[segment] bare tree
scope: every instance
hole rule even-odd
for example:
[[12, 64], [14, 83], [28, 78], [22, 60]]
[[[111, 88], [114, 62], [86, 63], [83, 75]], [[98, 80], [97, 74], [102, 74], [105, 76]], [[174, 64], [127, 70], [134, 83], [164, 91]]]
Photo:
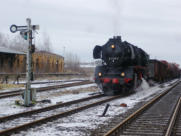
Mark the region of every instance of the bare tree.
[[41, 44], [40, 45], [39, 47], [38, 45], [38, 49], [42, 51], [44, 51], [51, 52], [52, 50], [52, 44], [49, 36], [45, 31], [43, 34], [43, 40]]
[[16, 35], [14, 38], [10, 38], [9, 36], [2, 33], [0, 33], [0, 46], [3, 47], [9, 48], [12, 49], [19, 51], [23, 51], [23, 52], [27, 51], [28, 45], [27, 41], [23, 39], [20, 35]]
[[[28, 47], [28, 42], [21, 37], [21, 35], [17, 35], [13, 38], [11, 38], [7, 35], [4, 34], [0, 32], [0, 45], [1, 47], [5, 47], [20, 51], [26, 52]], [[42, 42], [36, 45], [37, 49], [41, 51], [51, 52], [52, 50], [52, 44], [50, 38], [48, 34], [44, 32], [43, 35]]]
[[20, 51], [26, 52], [28, 48], [28, 42], [25, 40], [19, 35], [15, 36], [12, 40], [11, 38], [11, 41], [9, 45], [9, 48], [14, 49]]
[[4, 36], [6, 35], [0, 32], [0, 46], [3, 47], [8, 47], [8, 41], [9, 41], [7, 36]]
[[65, 58], [65, 68], [68, 72], [72, 71], [70, 72], [81, 72], [80, 63], [79, 57], [75, 54], [71, 53], [66, 53]]

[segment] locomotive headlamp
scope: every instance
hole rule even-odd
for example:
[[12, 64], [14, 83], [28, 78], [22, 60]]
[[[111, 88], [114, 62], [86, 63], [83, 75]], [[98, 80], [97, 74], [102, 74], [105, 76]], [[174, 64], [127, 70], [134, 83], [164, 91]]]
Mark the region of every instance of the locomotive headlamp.
[[115, 47], [115, 45], [111, 45], [111, 48], [114, 49]]
[[100, 72], [99, 71], [98, 76], [101, 76], [103, 74]]
[[124, 77], [125, 75], [124, 71], [123, 73], [122, 71], [121, 76]]

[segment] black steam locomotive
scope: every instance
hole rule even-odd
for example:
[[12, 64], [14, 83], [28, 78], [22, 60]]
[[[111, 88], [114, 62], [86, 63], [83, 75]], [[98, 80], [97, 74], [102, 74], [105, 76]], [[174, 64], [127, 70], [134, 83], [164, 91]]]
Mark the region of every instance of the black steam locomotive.
[[93, 55], [94, 59], [100, 59], [102, 60], [102, 64], [100, 66], [96, 66], [95, 73], [95, 81], [98, 85], [103, 91], [106, 95], [111, 95], [121, 93], [129, 93], [130, 91], [134, 91], [135, 88], [141, 83], [142, 79], [142, 77], [147, 78], [147, 70], [146, 68], [148, 64], [149, 60], [149, 55], [144, 51], [142, 49], [135, 46], [131, 44], [126, 41], [122, 41], [120, 36], [116, 36], [111, 39], [109, 39], [107, 43], [102, 46], [95, 46], [94, 50], [93, 51]]

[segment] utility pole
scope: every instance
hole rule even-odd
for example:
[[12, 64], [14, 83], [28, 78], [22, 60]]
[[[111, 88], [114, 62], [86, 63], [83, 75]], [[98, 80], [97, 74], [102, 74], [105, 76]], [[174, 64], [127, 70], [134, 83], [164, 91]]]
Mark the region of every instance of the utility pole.
[[16, 31], [20, 31], [21, 36], [26, 40], [27, 40], [28, 44], [28, 49], [26, 55], [26, 88], [24, 92], [24, 105], [26, 106], [30, 106], [32, 104], [32, 100], [34, 95], [31, 94], [34, 94], [30, 91], [32, 91], [31, 86], [32, 67], [32, 54], [34, 51], [34, 46], [32, 44], [33, 34], [32, 36], [33, 31], [37, 30], [38, 28], [39, 30], [39, 25], [31, 25], [31, 19], [29, 18], [26, 19], [27, 25], [28, 26], [19, 26], [13, 25], [10, 27], [10, 31], [13, 33], [18, 32]]

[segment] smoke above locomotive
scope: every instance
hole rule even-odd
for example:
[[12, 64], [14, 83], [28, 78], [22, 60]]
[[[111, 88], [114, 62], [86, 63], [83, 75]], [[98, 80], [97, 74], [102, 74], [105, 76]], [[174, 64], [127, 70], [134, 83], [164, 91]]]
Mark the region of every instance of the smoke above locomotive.
[[94, 59], [102, 59], [105, 65], [117, 67], [115, 66], [132, 66], [136, 65], [145, 66], [148, 64], [149, 60], [149, 55], [144, 51], [142, 49], [135, 46], [131, 44], [126, 41], [122, 41], [121, 38], [121, 36], [114, 36], [113, 38], [109, 39], [107, 43], [102, 46], [100, 46], [96, 45], [93, 51], [93, 55]]

